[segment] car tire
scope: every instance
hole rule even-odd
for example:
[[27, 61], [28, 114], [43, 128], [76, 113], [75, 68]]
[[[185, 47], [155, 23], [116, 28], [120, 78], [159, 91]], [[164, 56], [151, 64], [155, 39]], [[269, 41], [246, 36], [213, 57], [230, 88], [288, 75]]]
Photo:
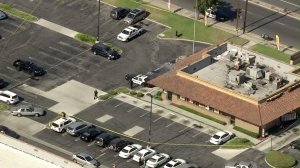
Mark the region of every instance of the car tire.
[[40, 114], [36, 113], [35, 116], [36, 117], [40, 117]]
[[72, 162], [77, 163], [77, 160], [75, 159], [72, 160], [74, 161]]
[[17, 116], [20, 117], [23, 115], [19, 113], [18, 112]]

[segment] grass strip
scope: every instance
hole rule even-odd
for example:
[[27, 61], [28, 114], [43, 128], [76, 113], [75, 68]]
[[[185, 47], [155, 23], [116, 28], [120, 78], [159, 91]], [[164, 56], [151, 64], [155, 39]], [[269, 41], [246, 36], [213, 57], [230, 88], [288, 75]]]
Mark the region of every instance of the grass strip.
[[234, 129], [245, 134], [250, 136], [254, 138], [258, 138], [259, 136], [259, 134], [258, 133], [252, 132], [250, 131], [237, 126], [235, 126]]
[[8, 4], [2, 3], [0, 3], [0, 9], [1, 9], [15, 16], [23, 19], [27, 21], [34, 21], [38, 20], [38, 18], [30, 14], [15, 8]]
[[253, 46], [250, 49], [254, 51], [262, 54], [275, 59], [278, 60], [282, 61], [288, 64], [289, 64], [290, 60], [290, 56], [289, 55], [277, 50], [278, 49], [272, 48], [261, 44], [257, 44]]
[[226, 125], [226, 122], [222, 121], [208, 115], [203, 114], [195, 110], [185, 106], [181, 105], [174, 105], [177, 107], [184, 110], [192, 113], [202, 117], [210, 120], [220, 124], [222, 125]]
[[222, 148], [226, 148], [230, 149], [229, 148], [233, 149], [242, 148], [248, 148], [252, 146], [254, 146], [254, 145], [250, 140], [243, 138], [235, 138], [231, 140], [224, 145], [222, 145]]
[[266, 161], [272, 166], [276, 168], [289, 168], [293, 167], [296, 163], [296, 160], [291, 156], [287, 154], [279, 152], [280, 151], [271, 151], [266, 154]]
[[2, 111], [10, 109], [9, 108], [9, 106], [8, 105], [4, 103], [0, 103], [0, 110]]

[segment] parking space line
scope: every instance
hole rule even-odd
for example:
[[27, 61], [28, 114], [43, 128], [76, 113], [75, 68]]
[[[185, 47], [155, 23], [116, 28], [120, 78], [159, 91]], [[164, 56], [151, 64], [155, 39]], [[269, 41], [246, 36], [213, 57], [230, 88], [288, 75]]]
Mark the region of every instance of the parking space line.
[[149, 113], [151, 112], [147, 112], [142, 115], [139, 117], [143, 117]]
[[152, 121], [155, 122], [156, 122], [160, 119], [164, 117], [162, 116], [154, 120]]
[[202, 133], [200, 133], [200, 132], [192, 136], [194, 138]]
[[189, 128], [191, 127], [185, 127], [185, 128], [177, 132], [181, 132], [180, 133], [184, 131]]
[[107, 153], [102, 153], [102, 154], [96, 157], [95, 159], [98, 159]]
[[174, 120], [173, 122], [167, 125], [166, 127], [170, 127], [171, 125], [175, 124]]
[[121, 102], [123, 103], [120, 103], [113, 107], [115, 107], [115, 108], [125, 103], [126, 102]]
[[139, 107], [136, 107], [138, 106], [134, 107], [131, 109], [126, 112], [130, 112]]
[[100, 150], [102, 152], [106, 151], [108, 148], [104, 148]]
[[80, 137], [79, 137], [74, 140], [76, 142], [80, 140]]
[[92, 142], [87, 145], [87, 146], [91, 146], [94, 145], [95, 141]]

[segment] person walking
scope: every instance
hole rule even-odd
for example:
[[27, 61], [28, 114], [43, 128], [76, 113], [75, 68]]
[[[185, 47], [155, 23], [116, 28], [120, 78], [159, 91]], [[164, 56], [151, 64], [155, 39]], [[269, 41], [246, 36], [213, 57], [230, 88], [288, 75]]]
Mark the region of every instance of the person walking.
[[94, 94], [94, 100], [98, 98], [98, 93], [97, 89], [95, 89]]

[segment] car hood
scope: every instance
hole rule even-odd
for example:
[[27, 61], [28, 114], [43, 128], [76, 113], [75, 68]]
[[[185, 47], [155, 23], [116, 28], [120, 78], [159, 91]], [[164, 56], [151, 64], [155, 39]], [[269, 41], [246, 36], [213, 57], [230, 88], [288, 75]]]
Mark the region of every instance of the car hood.
[[121, 33], [117, 36], [124, 38], [130, 37], [129, 36], [129, 35]]

